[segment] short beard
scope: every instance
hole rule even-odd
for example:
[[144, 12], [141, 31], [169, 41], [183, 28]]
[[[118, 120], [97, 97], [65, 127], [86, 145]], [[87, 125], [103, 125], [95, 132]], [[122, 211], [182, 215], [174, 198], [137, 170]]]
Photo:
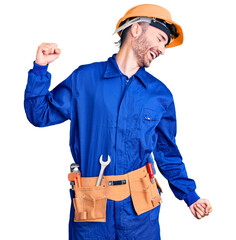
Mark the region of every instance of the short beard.
[[133, 47], [133, 51], [137, 59], [139, 67], [146, 67], [146, 68], [150, 66], [150, 63], [147, 59], [145, 62], [145, 56], [147, 53], [148, 48], [149, 50], [149, 45], [146, 39], [144, 34], [143, 34], [134, 42]]

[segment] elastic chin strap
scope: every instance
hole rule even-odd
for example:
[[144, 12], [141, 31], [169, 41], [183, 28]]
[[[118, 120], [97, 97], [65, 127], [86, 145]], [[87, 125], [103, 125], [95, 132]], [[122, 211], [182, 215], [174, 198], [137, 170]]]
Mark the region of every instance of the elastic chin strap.
[[119, 32], [122, 34], [123, 30], [127, 28], [133, 24], [135, 23], [142, 22], [146, 22], [150, 24], [150, 25], [159, 29], [166, 33], [168, 37], [168, 43], [165, 45], [168, 45], [171, 40], [171, 33], [169, 29], [166, 25], [165, 23], [161, 22], [156, 19], [148, 17], [136, 17], [136, 18], [129, 20], [127, 20], [125, 24], [124, 24], [118, 28], [117, 28], [113, 34], [113, 35]]

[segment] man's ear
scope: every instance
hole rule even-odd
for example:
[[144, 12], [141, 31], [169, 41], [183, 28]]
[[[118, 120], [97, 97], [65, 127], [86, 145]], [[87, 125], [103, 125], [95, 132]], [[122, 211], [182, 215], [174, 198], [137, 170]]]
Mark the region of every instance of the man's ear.
[[138, 38], [142, 33], [142, 28], [138, 23], [134, 23], [131, 27], [131, 30], [130, 31], [133, 38]]

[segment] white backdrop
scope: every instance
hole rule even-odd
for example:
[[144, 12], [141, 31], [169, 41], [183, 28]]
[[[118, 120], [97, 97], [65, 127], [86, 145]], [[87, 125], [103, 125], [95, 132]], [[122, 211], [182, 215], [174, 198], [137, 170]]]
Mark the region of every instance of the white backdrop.
[[0, 3], [1, 92], [0, 96], [1, 112], [1, 151], [0, 182], [1, 186], [0, 211], [1, 224], [0, 239], [9, 240], [22, 239], [27, 240], [56, 239], [63, 240], [68, 239], [68, 226], [70, 202], [67, 176], [72, 159], [69, 147], [69, 121], [57, 126], [45, 128], [36, 128], [27, 121], [23, 106], [24, 91], [27, 80], [27, 72], [32, 67], [38, 45], [44, 42], [56, 42], [62, 50], [60, 58], [49, 66], [49, 71], [53, 74], [51, 89], [67, 77], [78, 65], [105, 60], [119, 49], [113, 44], [119, 38], [112, 35], [117, 21], [129, 8], [141, 3], [152, 3], [160, 5], [170, 10], [172, 14], [172, 18], [182, 26], [185, 38], [183, 45], [172, 49], [167, 49], [165, 54], [154, 61], [148, 71], [165, 83], [172, 92], [175, 100], [178, 123], [177, 143], [181, 152], [190, 177], [196, 180], [198, 194], [203, 198], [209, 198], [213, 207], [213, 212], [210, 216], [199, 221], [193, 217], [185, 203], [176, 199], [169, 188], [166, 180], [157, 172], [157, 177], [164, 190], [160, 219], [162, 240], [183, 240], [236, 239], [234, 218], [235, 214], [235, 137], [236, 133], [235, 100], [235, 57], [236, 53], [235, 40], [235, 26], [236, 22], [234, 1], [200, 0], [196, 1], [180, 0], [141, 0], [121, 0], [117, 1], [107, 0], [94, 1], [26, 0], [11, 0]]

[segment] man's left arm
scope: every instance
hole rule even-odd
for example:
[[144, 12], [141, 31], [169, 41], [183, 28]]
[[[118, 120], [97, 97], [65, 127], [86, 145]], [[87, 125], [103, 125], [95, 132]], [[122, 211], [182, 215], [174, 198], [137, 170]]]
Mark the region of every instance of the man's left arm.
[[184, 164], [182, 158], [175, 141], [176, 133], [176, 119], [175, 108], [173, 98], [172, 101], [169, 105], [161, 120], [156, 129], [158, 135], [158, 139], [155, 148], [153, 152], [158, 167], [163, 176], [167, 179], [171, 189], [175, 196], [179, 199], [185, 201], [194, 216], [199, 219], [209, 214], [212, 210], [210, 203], [207, 199], [200, 199], [196, 192], [196, 185], [194, 180], [189, 178]]

